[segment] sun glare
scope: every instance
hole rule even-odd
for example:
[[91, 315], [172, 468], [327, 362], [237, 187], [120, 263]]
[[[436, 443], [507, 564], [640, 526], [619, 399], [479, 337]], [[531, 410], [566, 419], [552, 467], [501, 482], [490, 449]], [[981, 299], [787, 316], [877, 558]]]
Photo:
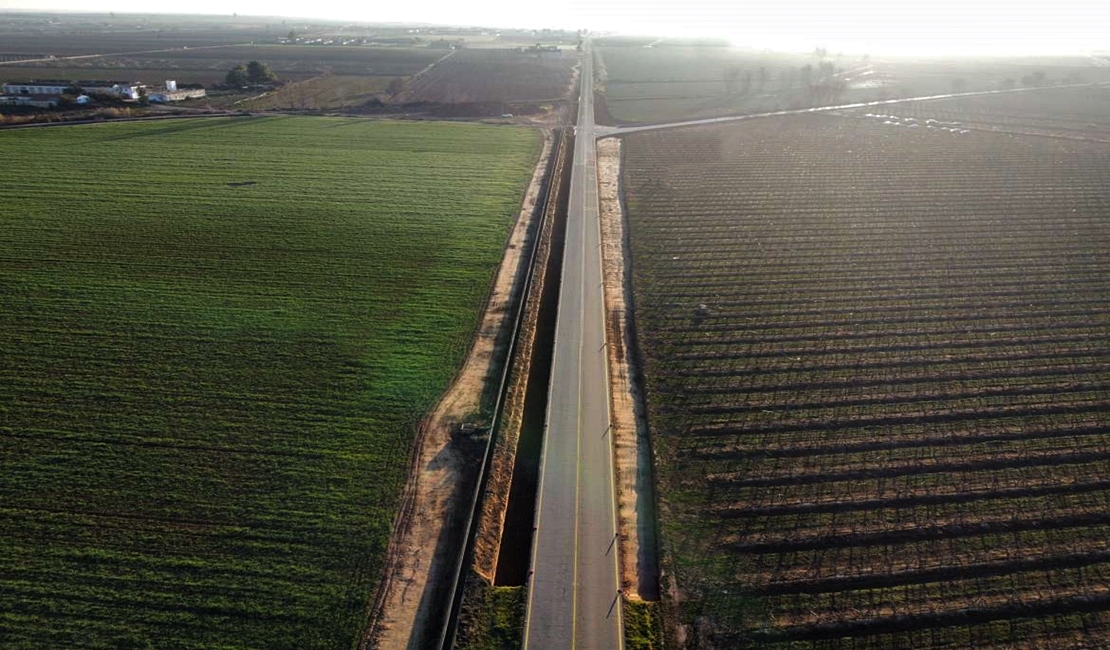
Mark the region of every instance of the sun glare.
[[[462, 5], [452, 0], [425, 0], [384, 6], [346, 0], [323, 0], [310, 6], [285, 0], [239, 0], [230, 4], [214, 0], [195, 0], [187, 5], [171, 0], [158, 7], [162, 11], [200, 13], [282, 16], [368, 22], [417, 22], [502, 27], [588, 29], [598, 32], [662, 36], [725, 38], [739, 47], [811, 52], [816, 46], [838, 52], [895, 56], [1066, 54], [1105, 48], [1105, 34], [1110, 32], [1110, 7], [1085, 0], [1056, 0], [1050, 3], [1002, 2], [983, 0], [932, 0], [914, 3], [870, 0], [843, 0], [833, 3], [810, 0], [782, 0], [760, 3], [736, 3], [726, 0], [688, 0], [680, 4], [629, 0], [572, 0], [559, 12], [504, 0], [480, 0]], [[119, 0], [110, 7], [99, 0], [0, 0], [0, 7], [100, 11], [151, 11], [150, 5], [140, 0]]]
[[1087, 35], [1083, 29], [1065, 30], [1050, 29], [1041, 21], [1021, 19], [1017, 16], [985, 16], [981, 13], [949, 11], [939, 7], [930, 13], [909, 15], [905, 12], [880, 12], [873, 15], [825, 16], [826, 20], [773, 21], [769, 24], [742, 26], [725, 36], [736, 46], [801, 51], [822, 47], [832, 51], [860, 54], [866, 53], [892, 56], [1029, 55], [1077, 53], [1096, 44], [1098, 39]]
[[581, 6], [584, 15], [596, 29], [687, 37], [697, 35], [725, 38], [737, 46], [803, 52], [820, 46], [832, 51], [900, 56], [1055, 54], [1074, 53], [1103, 46], [1105, 33], [1110, 32], [1110, 10], [1088, 3], [1060, 0], [1051, 4], [1005, 3], [947, 0], [911, 3], [846, 0], [836, 3], [821, 3], [810, 0], [784, 0], [760, 5], [746, 4], [742, 7], [714, 0], [692, 0], [679, 11], [667, 6], [648, 4], [620, 17], [610, 3], [604, 1], [593, 8]]

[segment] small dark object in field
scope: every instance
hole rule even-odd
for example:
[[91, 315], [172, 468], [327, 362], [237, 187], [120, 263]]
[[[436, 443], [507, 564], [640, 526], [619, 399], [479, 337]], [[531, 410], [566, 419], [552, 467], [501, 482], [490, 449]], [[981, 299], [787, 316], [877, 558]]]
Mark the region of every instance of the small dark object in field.
[[256, 185], [258, 181], [246, 181], [244, 182], [231, 182], [227, 183], [227, 187], [243, 187]]
[[712, 313], [712, 310], [704, 303], [698, 305], [695, 311], [693, 322], [695, 326], [701, 325]]

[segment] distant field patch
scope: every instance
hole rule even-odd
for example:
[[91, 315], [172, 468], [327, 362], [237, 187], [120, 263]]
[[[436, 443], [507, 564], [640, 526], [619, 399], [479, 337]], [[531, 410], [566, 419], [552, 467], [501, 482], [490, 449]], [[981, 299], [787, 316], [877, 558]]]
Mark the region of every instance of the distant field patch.
[[413, 75], [444, 54], [435, 50], [411, 48], [385, 48], [362, 46], [340, 47], [278, 45], [244, 45], [92, 57], [85, 59], [61, 59], [0, 67], [0, 75], [4, 80], [42, 78], [82, 79], [99, 78], [137, 80], [156, 85], [167, 79], [174, 79], [181, 83], [222, 84], [230, 68], [251, 60], [265, 61], [282, 80], [301, 80], [327, 73], [350, 76], [386, 77]]
[[519, 52], [509, 49], [464, 49], [445, 59], [425, 75], [415, 81], [407, 94], [410, 100], [462, 104], [504, 104], [503, 109], [512, 112], [514, 102], [541, 102], [562, 99], [568, 95], [577, 58], [573, 51], [543, 52]]
[[280, 109], [338, 109], [361, 106], [376, 100], [388, 99], [390, 95], [391, 82], [399, 86], [400, 78], [393, 77], [338, 75], [324, 75], [300, 82], [288, 84], [263, 96], [241, 102], [237, 107], [253, 110]]
[[716, 44], [659, 43], [604, 39], [595, 50], [602, 72], [600, 119], [616, 123], [661, 122], [908, 97], [1110, 80], [1110, 67], [1099, 67], [1089, 57], [955, 58], [911, 59], [845, 55], [833, 52], [797, 54], [750, 50]]
[[345, 75], [397, 76], [414, 74], [443, 55], [440, 51], [423, 48], [376, 47], [362, 46], [337, 47], [286, 45], [252, 45], [200, 50], [179, 51], [159, 54], [157, 58], [227, 71], [233, 65], [255, 59], [266, 62], [281, 77], [328, 72]]
[[[78, 66], [79, 61], [61, 61], [53, 63], [14, 65], [0, 65], [0, 79], [7, 80], [51, 79], [70, 80], [105, 79], [125, 81], [141, 81], [155, 87], [161, 86], [166, 79], [172, 79], [181, 84], [198, 83], [206, 85], [222, 84], [230, 67], [225, 70], [184, 67], [156, 61], [135, 61], [98, 59], [89, 59], [82, 65]], [[297, 79], [306, 77], [308, 72], [298, 76], [288, 78]]]
[[0, 448], [0, 645], [6, 648], [349, 648], [364, 623], [367, 601], [376, 585], [417, 421], [445, 387], [468, 345], [541, 143], [533, 131], [477, 125], [394, 123], [345, 119], [271, 118], [118, 124], [2, 132], [6, 176], [0, 197]]
[[608, 118], [616, 123], [657, 122], [727, 114], [761, 112], [788, 108], [801, 104], [805, 94], [796, 69], [813, 62], [812, 57], [783, 54], [758, 54], [719, 45], [671, 45], [647, 47], [642, 45], [599, 46], [597, 55], [604, 69], [603, 95], [608, 111]]
[[[6, 52], [30, 52], [45, 56], [81, 56], [95, 54], [147, 51], [186, 47], [193, 49], [264, 40], [270, 37], [261, 25], [227, 26], [227, 17], [220, 17], [225, 23], [210, 22], [206, 24], [197, 24], [187, 28], [154, 29], [114, 29], [93, 19], [83, 25], [71, 24], [68, 28], [58, 25], [47, 29], [41, 24], [28, 29], [3, 24], [14, 17], [8, 13], [0, 23], [0, 40]], [[71, 14], [67, 19], [76, 20]]]

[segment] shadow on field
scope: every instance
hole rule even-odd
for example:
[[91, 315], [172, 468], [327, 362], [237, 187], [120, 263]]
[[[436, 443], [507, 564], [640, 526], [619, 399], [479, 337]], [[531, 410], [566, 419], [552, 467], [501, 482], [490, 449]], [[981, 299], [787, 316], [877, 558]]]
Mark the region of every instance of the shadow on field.
[[[445, 601], [444, 594], [449, 592], [454, 576], [455, 562], [436, 559], [429, 567], [429, 575], [417, 609], [416, 622], [406, 650], [420, 650], [435, 646], [450, 603]], [[429, 466], [443, 466], [463, 469], [448, 484], [453, 493], [446, 498], [447, 503], [464, 503], [476, 488], [478, 476], [471, 468], [475, 467], [481, 450], [469, 443], [453, 439], [430, 461]], [[434, 543], [434, 557], [451, 558], [465, 544], [467, 531], [465, 509], [461, 508], [447, 509], [445, 521], [440, 534]], [[423, 472], [429, 468], [420, 468]]]

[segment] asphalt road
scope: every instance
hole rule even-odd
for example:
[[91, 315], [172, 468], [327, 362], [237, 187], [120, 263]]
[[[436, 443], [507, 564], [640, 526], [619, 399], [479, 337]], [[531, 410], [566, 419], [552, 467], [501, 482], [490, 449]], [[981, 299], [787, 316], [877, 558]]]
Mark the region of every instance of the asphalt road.
[[580, 77], [581, 84], [565, 248], [538, 495], [524, 638], [525, 649], [619, 650], [624, 644], [620, 605], [615, 490], [609, 422], [609, 393], [605, 333], [596, 167], [596, 138], [644, 131], [743, 120], [1013, 91], [986, 91], [878, 101], [627, 127], [594, 127], [592, 56], [587, 45]]
[[561, 285], [537, 505], [536, 528], [533, 545], [524, 642], [526, 649], [618, 650], [623, 647], [617, 552], [616, 506], [609, 418], [609, 393], [605, 336], [593, 110], [592, 57], [587, 43], [580, 76], [581, 85]]

